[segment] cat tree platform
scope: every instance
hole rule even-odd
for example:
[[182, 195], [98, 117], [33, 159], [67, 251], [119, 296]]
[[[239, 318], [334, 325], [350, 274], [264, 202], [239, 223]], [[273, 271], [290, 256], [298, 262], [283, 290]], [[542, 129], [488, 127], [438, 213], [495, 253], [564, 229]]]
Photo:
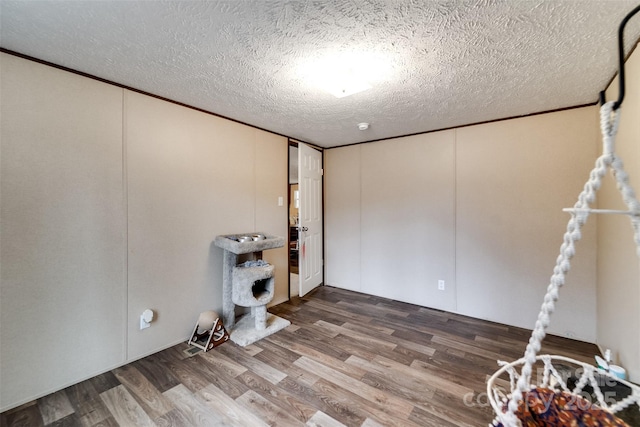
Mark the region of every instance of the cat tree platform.
[[[285, 243], [285, 238], [261, 233], [245, 233], [241, 234], [216, 236], [214, 244], [224, 250], [223, 261], [223, 311], [224, 325], [230, 332], [231, 340], [242, 346], [246, 346], [278, 331], [290, 325], [289, 321], [266, 312], [266, 305], [272, 300], [275, 286], [274, 266], [262, 261], [262, 251], [282, 247]], [[235, 306], [251, 307], [251, 314], [244, 314], [236, 324]], [[249, 264], [238, 264], [239, 255], [247, 255]]]

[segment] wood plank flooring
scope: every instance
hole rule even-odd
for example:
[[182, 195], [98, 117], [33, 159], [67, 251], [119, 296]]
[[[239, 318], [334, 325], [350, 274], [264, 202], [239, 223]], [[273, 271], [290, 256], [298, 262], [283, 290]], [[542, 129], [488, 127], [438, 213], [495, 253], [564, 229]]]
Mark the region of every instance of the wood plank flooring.
[[[514, 360], [522, 356], [530, 331], [325, 286], [304, 297], [273, 307], [270, 311], [293, 322], [289, 328], [243, 349], [230, 341], [209, 352], [188, 356], [186, 342], [1, 414], [1, 427], [74, 426], [97, 427], [125, 426], [190, 427], [213, 426], [304, 426], [329, 427], [432, 426], [436, 427], [485, 426], [494, 418], [484, 396], [487, 377], [497, 369], [496, 360]], [[590, 362], [597, 349], [591, 344], [550, 336], [545, 341], [543, 351], [572, 357]]]

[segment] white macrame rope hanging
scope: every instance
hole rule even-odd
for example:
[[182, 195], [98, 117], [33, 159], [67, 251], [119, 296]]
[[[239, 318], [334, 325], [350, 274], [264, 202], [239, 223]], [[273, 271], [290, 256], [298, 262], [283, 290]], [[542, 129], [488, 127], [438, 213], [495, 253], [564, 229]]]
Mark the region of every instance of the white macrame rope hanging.
[[[514, 389], [512, 385], [512, 394], [505, 413], [498, 412], [498, 418], [506, 427], [516, 427], [521, 425], [515, 414], [524, 394], [531, 389], [530, 384], [533, 366], [539, 358], [538, 354], [553, 312], [558, 298], [559, 289], [565, 282], [565, 276], [570, 268], [570, 259], [575, 255], [575, 243], [581, 239], [581, 228], [585, 223], [590, 213], [622, 213], [630, 216], [633, 229], [637, 255], [640, 257], [640, 205], [633, 189], [629, 183], [629, 177], [623, 168], [623, 162], [615, 153], [615, 138], [618, 129], [620, 109], [613, 110], [614, 102], [608, 102], [600, 108], [600, 124], [603, 140], [603, 154], [598, 158], [589, 178], [572, 209], [567, 209], [571, 214], [552, 276], [537, 320], [523, 358], [512, 365], [522, 362], [523, 366]], [[595, 201], [596, 191], [600, 188], [603, 178], [610, 167], [628, 211], [608, 211], [591, 209], [590, 205]], [[581, 379], [580, 390], [593, 375], [592, 371]], [[509, 372], [512, 384], [514, 380], [513, 366], [509, 369], [503, 367], [499, 372]], [[545, 367], [545, 377], [549, 375]], [[638, 400], [637, 391], [633, 395]], [[632, 403], [632, 399], [624, 404]], [[599, 389], [595, 393], [601, 393]]]
[[[587, 400], [583, 402], [578, 402], [577, 398], [570, 404], [584, 409], [593, 403], [614, 414], [635, 403], [640, 405], [640, 387], [619, 378], [610, 373], [597, 369], [592, 365], [559, 355], [538, 355], [535, 360], [543, 362], [543, 379], [537, 388], [548, 388], [554, 385], [562, 390], [575, 396], [585, 397], [583, 391], [586, 385], [592, 386], [596, 401]], [[517, 417], [513, 418], [502, 413], [503, 406], [509, 400], [509, 396], [505, 396], [502, 388], [496, 386], [496, 382], [505, 372], [509, 375], [511, 390], [515, 390], [515, 383], [520, 377], [516, 367], [524, 364], [526, 359], [522, 358], [514, 362], [509, 363], [501, 361], [498, 362], [501, 367], [488, 381], [488, 396], [492, 406], [496, 412], [497, 418], [490, 427], [494, 427], [498, 422], [507, 427], [522, 426]], [[620, 400], [613, 399], [609, 394], [603, 394], [599, 387], [605, 378], [628, 387], [631, 392], [628, 396]], [[575, 384], [571, 390], [565, 378], [554, 366], [553, 362], [561, 363], [564, 368], [578, 366], [571, 374], [577, 376]]]

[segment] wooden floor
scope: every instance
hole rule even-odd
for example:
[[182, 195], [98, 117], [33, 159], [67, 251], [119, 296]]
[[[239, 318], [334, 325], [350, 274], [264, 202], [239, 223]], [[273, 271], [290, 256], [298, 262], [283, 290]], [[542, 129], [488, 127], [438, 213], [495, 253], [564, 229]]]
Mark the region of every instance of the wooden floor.
[[[293, 322], [289, 328], [245, 348], [227, 342], [209, 352], [188, 356], [186, 343], [179, 345], [1, 414], [1, 426], [207, 426], [406, 426], [486, 426], [493, 417], [484, 397], [486, 379], [496, 368], [496, 359], [511, 360], [521, 357], [529, 335], [529, 331], [334, 288], [322, 286], [304, 298], [297, 298], [269, 310]], [[556, 337], [547, 337], [545, 351], [591, 361], [597, 349], [592, 345]]]

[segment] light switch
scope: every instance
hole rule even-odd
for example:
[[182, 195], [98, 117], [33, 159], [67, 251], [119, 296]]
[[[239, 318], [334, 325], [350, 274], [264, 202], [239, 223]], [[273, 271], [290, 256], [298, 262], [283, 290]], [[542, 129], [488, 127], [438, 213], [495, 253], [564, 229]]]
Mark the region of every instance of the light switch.
[[278, 199], [278, 206], [283, 206], [284, 204], [284, 200], [282, 196], [279, 196]]

